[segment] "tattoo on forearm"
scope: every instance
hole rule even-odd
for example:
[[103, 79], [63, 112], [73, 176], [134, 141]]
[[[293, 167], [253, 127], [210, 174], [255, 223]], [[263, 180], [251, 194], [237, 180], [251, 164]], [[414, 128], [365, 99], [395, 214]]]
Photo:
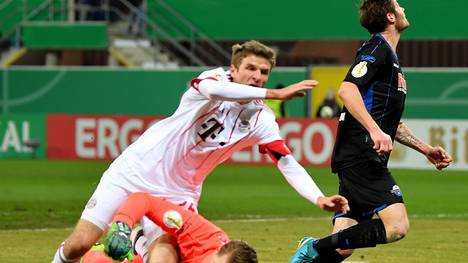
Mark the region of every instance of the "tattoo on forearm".
[[407, 146], [412, 148], [420, 152], [423, 152], [423, 148], [425, 144], [425, 143], [415, 136], [411, 131], [404, 123], [400, 123], [398, 127], [395, 139], [400, 143]]

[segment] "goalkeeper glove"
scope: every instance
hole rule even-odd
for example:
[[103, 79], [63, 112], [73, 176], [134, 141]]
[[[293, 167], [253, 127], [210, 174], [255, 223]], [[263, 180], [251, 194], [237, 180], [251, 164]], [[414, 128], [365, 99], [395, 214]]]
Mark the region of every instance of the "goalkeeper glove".
[[105, 247], [105, 253], [115, 260], [123, 261], [125, 258], [132, 262], [133, 258], [132, 244], [130, 239], [131, 229], [126, 223], [122, 222], [114, 222], [106, 234]]

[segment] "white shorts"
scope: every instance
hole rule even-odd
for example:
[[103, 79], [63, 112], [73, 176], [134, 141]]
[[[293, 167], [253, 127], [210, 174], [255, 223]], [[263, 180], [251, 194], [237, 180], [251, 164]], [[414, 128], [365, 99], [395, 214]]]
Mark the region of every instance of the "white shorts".
[[115, 165], [111, 165], [103, 174], [99, 183], [93, 194], [86, 205], [81, 217], [81, 218], [91, 222], [96, 225], [104, 231], [106, 231], [112, 221], [114, 214], [131, 193], [139, 190], [133, 188], [132, 185], [125, 184], [122, 174], [129, 172], [127, 167], [116, 167]]
[[[148, 192], [154, 196], [162, 197], [174, 203], [182, 206], [195, 212], [197, 212], [196, 204], [191, 200], [186, 200], [182, 198], [170, 198], [166, 195], [158, 193], [154, 191], [149, 192], [148, 188], [142, 188], [136, 183], [130, 181], [132, 177], [130, 176], [133, 172], [127, 165], [117, 164], [113, 163], [104, 173], [96, 189], [86, 205], [81, 218], [94, 224], [104, 231], [108, 229], [116, 212], [131, 193], [138, 192]], [[141, 221], [144, 230], [145, 236], [148, 240], [148, 245], [160, 236], [165, 232], [145, 216]]]

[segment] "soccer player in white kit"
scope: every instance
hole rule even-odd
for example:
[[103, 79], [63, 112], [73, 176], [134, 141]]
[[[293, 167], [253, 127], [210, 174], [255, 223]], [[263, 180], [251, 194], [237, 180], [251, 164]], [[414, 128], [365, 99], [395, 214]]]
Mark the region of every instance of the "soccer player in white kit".
[[[104, 173], [98, 186], [85, 208], [79, 221], [70, 237], [57, 250], [53, 262], [79, 262], [80, 257], [100, 238], [111, 222], [114, 214], [132, 192], [145, 192], [161, 197], [195, 211], [200, 195], [204, 179], [218, 165], [229, 158], [235, 152], [250, 145], [259, 144], [261, 153], [268, 153], [288, 182], [302, 196], [325, 211], [344, 211], [348, 209], [347, 200], [339, 195], [328, 197], [324, 196], [306, 171], [293, 157], [279, 134], [279, 129], [272, 111], [262, 103], [262, 99], [277, 99], [284, 100], [299, 96], [319, 83], [314, 80], [305, 80], [281, 89], [268, 90], [263, 88], [275, 63], [276, 55], [272, 49], [256, 41], [250, 41], [234, 45], [230, 70], [226, 71], [221, 68], [206, 71], [191, 81], [190, 88], [183, 94], [179, 107], [173, 115], [156, 123], [147, 130], [116, 159]], [[148, 220], [143, 220], [144, 236], [151, 242], [148, 262], [178, 262], [177, 251], [172, 242], [159, 228]]]

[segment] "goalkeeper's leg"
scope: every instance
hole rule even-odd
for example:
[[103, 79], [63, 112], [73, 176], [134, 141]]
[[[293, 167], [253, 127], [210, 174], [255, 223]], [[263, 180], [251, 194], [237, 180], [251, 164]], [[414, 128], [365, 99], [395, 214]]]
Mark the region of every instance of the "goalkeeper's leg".
[[53, 263], [72, 263], [79, 262], [80, 258], [97, 242], [104, 232], [99, 227], [92, 223], [86, 220], [80, 219], [74, 230], [70, 236], [62, 244], [57, 251], [53, 259]]

